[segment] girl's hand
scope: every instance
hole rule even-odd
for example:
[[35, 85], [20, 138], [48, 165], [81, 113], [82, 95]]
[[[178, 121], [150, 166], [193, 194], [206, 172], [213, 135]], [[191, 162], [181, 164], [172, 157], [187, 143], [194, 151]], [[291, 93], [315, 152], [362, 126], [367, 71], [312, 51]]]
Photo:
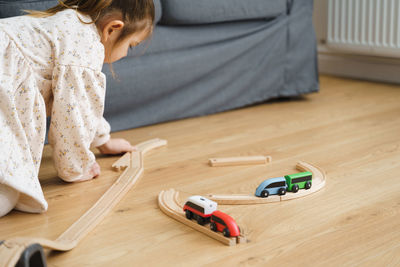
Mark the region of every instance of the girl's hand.
[[121, 138], [117, 138], [115, 139], [111, 138], [109, 141], [102, 145], [98, 147], [100, 153], [105, 154], [122, 154], [120, 153], [135, 151], [136, 147], [131, 145], [129, 141], [126, 140]]

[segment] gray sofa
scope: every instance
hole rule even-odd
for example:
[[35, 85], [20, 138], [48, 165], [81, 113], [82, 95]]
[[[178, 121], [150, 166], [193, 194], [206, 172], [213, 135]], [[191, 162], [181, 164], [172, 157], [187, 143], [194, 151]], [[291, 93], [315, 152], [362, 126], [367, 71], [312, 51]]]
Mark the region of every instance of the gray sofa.
[[[108, 75], [105, 114], [114, 131], [127, 129], [167, 121], [219, 112], [262, 102], [272, 98], [294, 96], [319, 91], [317, 63], [316, 42], [312, 22], [313, 0], [155, 0], [157, 23], [153, 36], [150, 40], [131, 51], [128, 57], [113, 64], [118, 79], [112, 79], [108, 66], [104, 65], [104, 72]], [[22, 9], [44, 9], [56, 4], [57, 0], [40, 1], [30, 0], [0, 0], [0, 18], [22, 14]]]

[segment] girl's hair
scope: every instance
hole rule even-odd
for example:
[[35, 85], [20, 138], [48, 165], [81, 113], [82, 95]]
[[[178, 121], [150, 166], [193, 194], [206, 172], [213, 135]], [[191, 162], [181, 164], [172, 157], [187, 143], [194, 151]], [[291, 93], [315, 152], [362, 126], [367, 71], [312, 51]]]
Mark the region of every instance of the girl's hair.
[[59, 4], [45, 11], [27, 11], [31, 16], [40, 17], [45, 17], [53, 15], [60, 11], [68, 9], [73, 9], [78, 11], [82, 14], [90, 16], [93, 21], [89, 23], [95, 23], [98, 27], [106, 18], [116, 14], [120, 14], [125, 25], [117, 41], [118, 43], [131, 34], [146, 31], [146, 38], [152, 34], [155, 14], [155, 12], [153, 0], [63, 0], [58, 0]]

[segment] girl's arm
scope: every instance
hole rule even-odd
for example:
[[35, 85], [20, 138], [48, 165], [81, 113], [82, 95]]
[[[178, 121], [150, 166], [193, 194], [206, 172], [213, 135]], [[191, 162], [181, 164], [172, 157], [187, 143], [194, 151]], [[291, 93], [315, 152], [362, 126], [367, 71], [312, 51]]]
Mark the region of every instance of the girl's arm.
[[99, 173], [97, 164], [93, 152], [89, 149], [96, 138], [99, 126], [103, 121], [103, 116], [105, 92], [105, 78], [103, 73], [85, 67], [65, 65], [59, 65], [55, 67], [53, 75], [53, 102], [49, 135], [49, 142], [53, 148], [53, 156], [56, 169], [60, 178], [68, 182], [81, 181], [91, 179]]

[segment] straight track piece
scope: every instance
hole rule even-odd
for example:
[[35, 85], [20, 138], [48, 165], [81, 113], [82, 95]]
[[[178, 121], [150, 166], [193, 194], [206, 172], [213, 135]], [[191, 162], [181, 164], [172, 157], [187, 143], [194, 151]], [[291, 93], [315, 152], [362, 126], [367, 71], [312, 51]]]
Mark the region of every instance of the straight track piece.
[[245, 157], [237, 157], [217, 158], [213, 158], [209, 159], [209, 164], [214, 167], [219, 166], [228, 166], [249, 165], [262, 165], [268, 163], [272, 161], [272, 157], [270, 156], [247, 156]]

